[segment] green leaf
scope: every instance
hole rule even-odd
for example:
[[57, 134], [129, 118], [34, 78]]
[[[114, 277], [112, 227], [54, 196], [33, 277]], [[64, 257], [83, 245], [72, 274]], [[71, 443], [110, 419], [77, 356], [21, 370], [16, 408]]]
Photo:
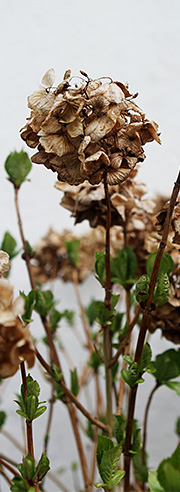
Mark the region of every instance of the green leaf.
[[180, 471], [176, 469], [172, 466], [171, 462], [167, 460], [163, 460], [158, 468], [157, 475], [158, 479], [160, 483], [164, 488], [165, 492], [180, 492]]
[[71, 392], [76, 396], [78, 395], [79, 389], [78, 378], [77, 373], [77, 369], [75, 368], [73, 372], [72, 370], [70, 371], [71, 377]]
[[19, 188], [20, 186], [25, 180], [31, 169], [32, 165], [27, 153], [22, 150], [19, 153], [15, 151], [11, 153], [10, 153], [5, 162], [5, 169], [11, 181], [15, 186]]
[[118, 444], [120, 444], [123, 448], [126, 436], [126, 419], [122, 413], [121, 415], [119, 415], [115, 416], [114, 423], [114, 435], [116, 439]]
[[47, 407], [45, 406], [40, 406], [42, 407], [38, 407], [34, 414], [33, 419], [34, 420], [40, 416], [46, 411]]
[[22, 463], [18, 465], [18, 469], [24, 479], [31, 479], [33, 480], [35, 478], [36, 474], [35, 460], [31, 457], [29, 453], [28, 454], [28, 455], [22, 459]]
[[53, 307], [50, 312], [49, 315], [49, 326], [50, 330], [54, 333], [55, 329], [56, 329], [58, 324], [62, 317], [63, 316], [62, 313], [61, 313]]
[[8, 232], [5, 232], [1, 245], [1, 249], [9, 254], [10, 259], [14, 258], [19, 252], [21, 250], [16, 251], [17, 242], [16, 241], [12, 235], [7, 231]]
[[147, 457], [146, 455], [145, 464], [142, 463], [142, 450], [140, 449], [133, 457], [133, 464], [135, 475], [136, 478], [141, 482], [142, 482], [146, 483], [148, 479], [148, 474], [147, 461]]
[[104, 451], [108, 451], [110, 449], [114, 447], [113, 441], [109, 438], [105, 436], [98, 435], [98, 439], [97, 454], [97, 463], [99, 468], [101, 462]]
[[148, 479], [148, 483], [150, 487], [151, 491], [152, 492], [164, 492], [164, 488], [162, 488], [158, 480], [157, 476], [157, 472], [151, 472], [153, 471], [149, 472]]
[[140, 373], [143, 374], [144, 374], [144, 372], [148, 371], [151, 360], [152, 355], [152, 351], [150, 346], [149, 343], [145, 343], [147, 344], [144, 344], [142, 354], [140, 366]]
[[158, 275], [154, 291], [153, 298], [155, 305], [158, 306], [165, 304], [168, 300], [167, 295], [168, 297], [170, 284], [169, 279], [167, 273], [161, 272], [157, 274]]
[[175, 431], [178, 436], [180, 436], [180, 418], [179, 416], [176, 422]]
[[26, 412], [28, 420], [32, 421], [33, 419], [38, 406], [38, 397], [36, 395], [28, 394], [25, 399], [25, 402]]
[[135, 424], [133, 428], [132, 441], [132, 447], [130, 451], [130, 453], [135, 454], [140, 451], [141, 447], [142, 449], [141, 435], [141, 431], [140, 429], [136, 427], [135, 420], [134, 423]]
[[73, 326], [74, 322], [74, 311], [72, 311], [67, 309], [63, 311], [62, 316], [63, 317], [64, 317], [70, 326]]
[[112, 480], [112, 485], [111, 483], [112, 488], [115, 486], [121, 481], [125, 474], [125, 471], [121, 470], [120, 470], [116, 471], [116, 472], [113, 479]]
[[36, 302], [34, 308], [40, 315], [41, 316], [44, 318], [50, 310], [54, 305], [53, 295], [51, 291], [50, 290], [44, 291], [39, 290], [41, 289], [37, 289], [36, 292]]
[[[14, 492], [29, 492], [30, 490], [30, 489], [27, 484], [26, 480], [25, 480], [21, 477], [18, 475], [16, 475], [12, 480], [13, 485], [10, 488], [11, 491]], [[34, 487], [31, 487], [31, 492], [35, 492], [35, 491]]]
[[118, 251], [117, 256], [116, 258], [111, 258], [111, 280], [113, 283], [117, 283], [124, 286], [125, 288], [128, 287], [132, 286], [135, 282], [136, 280], [137, 262], [136, 256], [134, 252], [129, 245], [125, 247], [120, 251]]
[[137, 302], [143, 302], [147, 300], [148, 296], [150, 279], [148, 275], [144, 274], [139, 279], [136, 284], [136, 287], [135, 294]]
[[4, 411], [0, 411], [0, 430], [4, 424], [6, 420], [7, 415], [6, 414]]
[[47, 453], [42, 453], [41, 457], [36, 468], [36, 472], [38, 479], [38, 481], [42, 480], [43, 478], [47, 473], [50, 469], [49, 462], [49, 460], [46, 454]]
[[90, 303], [89, 304], [84, 310], [90, 326], [94, 325], [93, 324], [96, 320], [96, 303], [97, 301], [95, 299], [91, 299]]
[[[169, 275], [173, 269], [174, 263], [171, 257], [171, 256], [166, 253], [163, 253], [159, 269], [158, 275], [163, 272], [163, 273], [167, 273]], [[146, 268], [147, 274], [151, 277], [157, 253], [157, 250], [152, 253], [149, 256], [146, 263]]]
[[77, 266], [79, 261], [79, 252], [80, 240], [78, 239], [71, 241], [65, 241], [65, 244], [68, 257], [72, 262], [75, 266]]
[[22, 417], [26, 419], [28, 418], [27, 414], [24, 412], [20, 410], [16, 410], [16, 413]]
[[121, 333], [122, 322], [124, 314], [125, 313], [121, 313], [117, 312], [114, 316], [112, 320], [111, 329], [112, 332], [115, 333], [119, 333], [123, 335], [123, 333]]
[[171, 381], [164, 384], [168, 387], [168, 388], [173, 390], [176, 391], [177, 395], [180, 396], [180, 382]]
[[162, 384], [173, 378], [179, 377], [180, 373], [180, 350], [176, 351], [175, 349], [170, 349], [160, 354], [155, 358], [154, 365], [156, 372], [153, 374], [157, 381], [161, 384]]
[[138, 374], [139, 373], [138, 364], [137, 362], [133, 362], [128, 369], [122, 369], [121, 372], [122, 377], [127, 384], [131, 387], [133, 387], [137, 384]]
[[35, 252], [35, 250], [31, 247], [30, 243], [26, 240], [26, 244], [29, 256], [31, 258], [34, 256]]
[[99, 252], [99, 251], [95, 253], [95, 272], [99, 281], [103, 285], [105, 284], [106, 276], [106, 269], [105, 256], [105, 252]]
[[103, 481], [103, 482], [108, 484], [108, 488], [110, 489], [113, 487], [112, 482], [115, 477], [116, 473], [118, 469], [119, 462], [122, 451], [122, 447], [119, 445], [115, 445], [115, 446], [107, 451], [104, 451], [103, 454], [100, 465], [99, 466], [100, 475]]
[[88, 365], [93, 368], [95, 372], [96, 372], [100, 365], [102, 365], [102, 361], [96, 351], [92, 352], [91, 355], [90, 360], [87, 362], [87, 366]]
[[27, 296], [23, 293], [25, 292], [20, 292], [20, 295], [22, 295], [25, 301], [25, 311], [23, 315], [22, 316], [23, 321], [26, 323], [28, 323], [32, 321], [32, 319], [31, 318], [34, 305], [35, 299], [35, 290], [31, 290]]

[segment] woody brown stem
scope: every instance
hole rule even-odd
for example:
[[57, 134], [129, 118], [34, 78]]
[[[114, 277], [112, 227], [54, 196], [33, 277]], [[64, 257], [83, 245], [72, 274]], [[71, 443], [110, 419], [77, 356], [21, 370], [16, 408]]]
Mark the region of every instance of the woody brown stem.
[[152, 398], [155, 392], [158, 388], [159, 387], [159, 383], [157, 381], [156, 383], [152, 390], [150, 394], [147, 402], [144, 416], [143, 431], [143, 438], [142, 455], [142, 463], [145, 464], [146, 444], [147, 430], [147, 423], [149, 411], [150, 406]]
[[[83, 449], [79, 432], [76, 419], [74, 416], [74, 408], [71, 409], [71, 404], [67, 398], [68, 409], [71, 420], [73, 427], [80, 458], [81, 463], [82, 467], [82, 471], [84, 478], [86, 486], [89, 487], [89, 480], [87, 474], [87, 466]], [[32, 289], [36, 290], [36, 286], [32, 274], [30, 262], [28, 250], [24, 235], [21, 217], [20, 214], [18, 199], [18, 193], [19, 189], [15, 186], [15, 203], [18, 220], [19, 228], [22, 241], [25, 252], [25, 258], [29, 276]], [[50, 359], [52, 363], [59, 367], [62, 372], [59, 360], [52, 336], [47, 319], [41, 316], [41, 319], [45, 329], [47, 335], [50, 352]], [[29, 426], [27, 422], [28, 434], [28, 450], [30, 446], [31, 454], [33, 451], [31, 446], [31, 442]], [[38, 491], [39, 489], [37, 484], [33, 484], [35, 485], [35, 490]]]
[[[137, 343], [137, 346], [135, 356], [135, 361], [140, 365], [143, 347], [146, 334], [148, 327], [151, 307], [153, 299], [153, 295], [156, 282], [161, 260], [165, 249], [174, 208], [175, 206], [179, 191], [180, 185], [180, 172], [179, 172], [177, 180], [174, 185], [165, 221], [161, 242], [160, 242], [156, 257], [153, 270], [149, 288], [149, 296], [146, 302], [146, 308], [142, 320], [141, 327]], [[124, 463], [125, 470], [124, 491], [127, 492], [130, 490], [130, 483], [129, 479], [130, 473], [130, 467], [131, 455], [129, 452], [131, 444], [131, 439], [133, 424], [133, 420], [135, 407], [136, 397], [138, 385], [130, 389], [127, 424], [126, 439], [124, 453], [125, 460]]]
[[[106, 390], [106, 422], [109, 428], [109, 438], [112, 434], [112, 423], [113, 419], [112, 410], [112, 371], [109, 365], [111, 358], [112, 349], [111, 342], [111, 334], [110, 329], [108, 324], [103, 327], [103, 335], [104, 357], [105, 370]], [[111, 311], [111, 281], [110, 258], [110, 237], [111, 215], [111, 207], [110, 198], [108, 190], [108, 186], [106, 177], [105, 175], [104, 181], [104, 185], [106, 204], [107, 208], [106, 227], [106, 237], [105, 256], [106, 270], [105, 293], [105, 297], [104, 304], [107, 310]]]

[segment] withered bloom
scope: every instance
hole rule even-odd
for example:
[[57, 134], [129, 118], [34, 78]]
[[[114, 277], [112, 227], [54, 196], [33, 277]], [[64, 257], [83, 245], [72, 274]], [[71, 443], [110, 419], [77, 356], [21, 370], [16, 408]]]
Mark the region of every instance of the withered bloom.
[[[96, 250], [103, 251], [105, 242], [104, 233], [103, 235], [99, 227], [97, 230], [90, 232], [79, 238], [70, 232], [65, 230], [60, 234], [55, 231], [50, 229], [46, 236], [36, 245], [34, 259], [32, 265], [32, 271], [35, 282], [42, 284], [51, 279], [58, 278], [62, 278], [63, 281], [73, 281], [73, 273], [75, 268], [77, 273], [79, 282], [83, 282], [86, 278], [94, 269], [94, 255]], [[65, 241], [72, 241], [80, 239], [79, 250], [79, 263], [76, 267], [68, 257]]]
[[83, 72], [79, 86], [72, 85], [73, 79], [69, 70], [65, 74], [63, 80], [56, 89], [52, 88], [55, 76], [52, 68], [43, 77], [41, 89], [33, 93], [28, 99], [28, 106], [31, 112], [26, 125], [21, 131], [21, 136], [32, 149], [37, 147], [38, 151], [32, 158], [32, 162], [42, 164], [58, 173], [58, 179], [71, 185], [78, 185], [87, 180], [93, 185], [101, 183], [106, 174], [107, 182], [111, 185], [123, 182], [127, 178], [138, 162], [143, 162], [145, 155], [143, 149], [145, 143], [155, 140], [160, 143], [157, 124], [145, 118], [145, 113], [134, 103], [134, 98], [130, 93], [127, 86], [119, 82], [115, 82], [107, 78], [92, 80]]
[[9, 271], [10, 267], [10, 258], [8, 254], [9, 253], [7, 253], [2, 250], [0, 250], [0, 277], [1, 277], [5, 276], [8, 271]]
[[20, 317], [24, 311], [24, 301], [21, 295], [13, 303], [13, 287], [7, 279], [1, 277], [0, 282], [0, 378], [6, 378], [12, 376], [17, 372], [19, 365], [22, 361], [26, 361], [30, 369], [34, 364], [35, 358], [33, 346], [30, 332], [27, 326], [23, 322]]

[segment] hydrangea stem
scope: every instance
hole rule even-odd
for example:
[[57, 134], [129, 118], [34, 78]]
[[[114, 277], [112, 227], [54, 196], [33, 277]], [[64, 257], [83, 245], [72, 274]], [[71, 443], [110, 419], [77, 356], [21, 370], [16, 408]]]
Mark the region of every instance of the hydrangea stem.
[[[135, 356], [135, 361], [140, 365], [143, 347], [147, 330], [148, 328], [151, 309], [151, 305], [153, 300], [153, 295], [158, 273], [163, 253], [166, 245], [173, 212], [175, 206], [179, 191], [180, 185], [180, 170], [179, 172], [177, 180], [174, 185], [165, 221], [164, 228], [161, 241], [158, 249], [155, 261], [149, 288], [149, 296], [147, 300], [146, 307], [143, 316], [136, 349]], [[124, 459], [125, 457], [124, 466], [126, 473], [124, 483], [124, 492], [129, 492], [130, 488], [130, 467], [131, 455], [129, 452], [131, 444], [131, 439], [135, 406], [138, 385], [137, 385], [130, 389], [130, 392], [128, 410], [127, 424], [126, 439], [124, 453]]]
[[[108, 433], [110, 437], [112, 434], [112, 423], [113, 419], [112, 410], [112, 371], [109, 365], [111, 358], [111, 354], [112, 350], [111, 345], [111, 334], [109, 325], [104, 326], [103, 334], [104, 356], [105, 369], [106, 389], [106, 422], [110, 431]], [[110, 237], [111, 215], [111, 206], [106, 177], [104, 179], [104, 186], [106, 202], [107, 209], [106, 226], [106, 242], [105, 251], [106, 271], [105, 294], [105, 298], [104, 303], [106, 308], [110, 311], [111, 309], [111, 281], [110, 258]]]

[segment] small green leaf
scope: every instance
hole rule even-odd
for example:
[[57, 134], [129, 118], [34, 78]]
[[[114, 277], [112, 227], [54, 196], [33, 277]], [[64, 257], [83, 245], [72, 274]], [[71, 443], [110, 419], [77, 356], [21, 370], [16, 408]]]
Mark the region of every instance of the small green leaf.
[[16, 241], [12, 235], [7, 231], [8, 232], [5, 232], [1, 245], [1, 249], [9, 254], [10, 259], [14, 258], [19, 252], [21, 250], [16, 251], [17, 242]]
[[137, 302], [143, 302], [147, 300], [148, 296], [150, 279], [148, 275], [145, 274], [141, 276], [137, 282], [136, 287], [135, 294]]
[[113, 283], [117, 283], [124, 286], [126, 289], [126, 287], [130, 287], [134, 284], [136, 280], [137, 262], [136, 256], [134, 252], [131, 247], [127, 246], [120, 251], [118, 251], [116, 258], [111, 258], [111, 280]]
[[11, 491], [14, 492], [35, 492], [35, 491], [34, 487], [29, 488], [27, 484], [26, 480], [25, 480], [21, 477], [18, 475], [16, 475], [12, 480], [13, 485], [10, 488]]
[[146, 455], [145, 464], [143, 464], [142, 459], [142, 450], [140, 449], [133, 457], [133, 464], [135, 475], [136, 478], [141, 482], [142, 482], [146, 483], [148, 480], [148, 474], [147, 461], [147, 457]]
[[98, 435], [98, 439], [97, 454], [97, 463], [99, 468], [101, 462], [104, 451], [108, 451], [110, 449], [114, 447], [114, 445], [111, 439], [105, 436]]
[[141, 431], [138, 427], [137, 429], [135, 422], [137, 421], [134, 421], [134, 425], [133, 429], [132, 440], [133, 440], [132, 447], [130, 451], [130, 453], [135, 454], [138, 452], [139, 452], [142, 447], [141, 436]]
[[27, 153], [22, 150], [19, 153], [15, 151], [11, 153], [10, 153], [5, 162], [5, 169], [11, 181], [18, 189], [20, 186], [25, 180], [31, 169], [32, 165]]
[[159, 465], [157, 473], [158, 479], [160, 483], [164, 488], [165, 492], [180, 492], [180, 471], [174, 468], [170, 462], [171, 461], [165, 460]]
[[32, 319], [31, 318], [34, 305], [35, 299], [35, 290], [31, 290], [27, 296], [23, 293], [25, 292], [20, 292], [20, 295], [22, 295], [25, 301], [25, 311], [23, 315], [22, 316], [23, 321], [26, 323], [28, 323], [32, 321]]
[[[163, 253], [159, 269], [158, 275], [163, 272], [163, 273], [167, 273], [169, 275], [173, 269], [174, 263], [171, 257], [171, 256], [166, 253]], [[146, 268], [147, 274], [151, 277], [157, 253], [157, 250], [152, 253], [149, 256], [146, 263]]]
[[42, 407], [38, 407], [34, 414], [33, 419], [34, 420], [40, 416], [46, 411], [47, 407], [45, 406], [40, 406]]
[[105, 484], [100, 482], [95, 482], [94, 485], [96, 488], [102, 488], [107, 489], [108, 485], [109, 484]]
[[96, 252], [95, 255], [95, 272], [99, 281], [103, 285], [105, 284], [106, 276], [106, 268], [105, 257], [105, 253], [103, 252]]
[[153, 375], [160, 384], [163, 384], [169, 380], [178, 377], [180, 374], [180, 350], [176, 351], [175, 349], [170, 349], [158, 355], [157, 356], [154, 362], [154, 366], [156, 370]]
[[78, 378], [77, 373], [77, 369], [75, 368], [73, 372], [72, 370], [70, 371], [71, 377], [71, 392], [76, 396], [78, 395], [79, 389]]
[[121, 415], [119, 415], [115, 416], [114, 423], [114, 435], [116, 439], [118, 444], [120, 444], [123, 448], [126, 436], [126, 419], [122, 413]]
[[37, 289], [36, 292], [36, 302], [34, 308], [40, 315], [44, 318], [50, 310], [54, 305], [53, 295], [51, 291], [50, 290], [44, 291], [39, 290], [41, 289]]
[[165, 304], [168, 300], [167, 295], [168, 297], [170, 284], [169, 279], [167, 273], [161, 272], [157, 274], [158, 275], [154, 291], [153, 298], [155, 305], [158, 306]]
[[16, 410], [16, 413], [22, 417], [26, 419], [28, 418], [27, 414], [24, 412], [20, 410]]
[[93, 368], [95, 372], [97, 371], [100, 365], [102, 365], [102, 361], [99, 356], [97, 352], [96, 353], [95, 351], [91, 353], [91, 355], [90, 359], [87, 363], [87, 365], [88, 365]]
[[71, 241], [65, 241], [65, 244], [68, 257], [72, 262], [75, 266], [77, 266], [79, 261], [79, 254], [80, 240], [78, 239]]
[[47, 453], [42, 453], [41, 457], [36, 468], [36, 472], [38, 479], [38, 481], [42, 480], [43, 478], [47, 473], [50, 469], [49, 462], [49, 460], [46, 454]]
[[7, 415], [6, 414], [4, 411], [0, 411], [0, 430], [4, 424], [6, 420]]
[[112, 489], [115, 486], [121, 481], [125, 474], [125, 471], [121, 470], [120, 470], [116, 471], [116, 472], [112, 480]]
[[143, 374], [149, 369], [152, 355], [152, 351], [150, 346], [149, 343], [145, 343], [147, 344], [144, 344], [142, 354], [140, 366], [140, 373]]
[[18, 469], [24, 479], [29, 479], [33, 480], [35, 478], [36, 474], [35, 460], [31, 457], [29, 453], [28, 454], [28, 455], [22, 459], [22, 463], [18, 465]]
[[131, 387], [133, 387], [137, 384], [138, 374], [139, 373], [138, 364], [137, 362], [132, 362], [129, 368], [127, 369], [122, 369], [121, 372], [122, 377], [127, 384]]
[[38, 406], [38, 398], [37, 396], [32, 394], [28, 394], [25, 399], [25, 402], [26, 412], [28, 420], [32, 421], [33, 419]]

